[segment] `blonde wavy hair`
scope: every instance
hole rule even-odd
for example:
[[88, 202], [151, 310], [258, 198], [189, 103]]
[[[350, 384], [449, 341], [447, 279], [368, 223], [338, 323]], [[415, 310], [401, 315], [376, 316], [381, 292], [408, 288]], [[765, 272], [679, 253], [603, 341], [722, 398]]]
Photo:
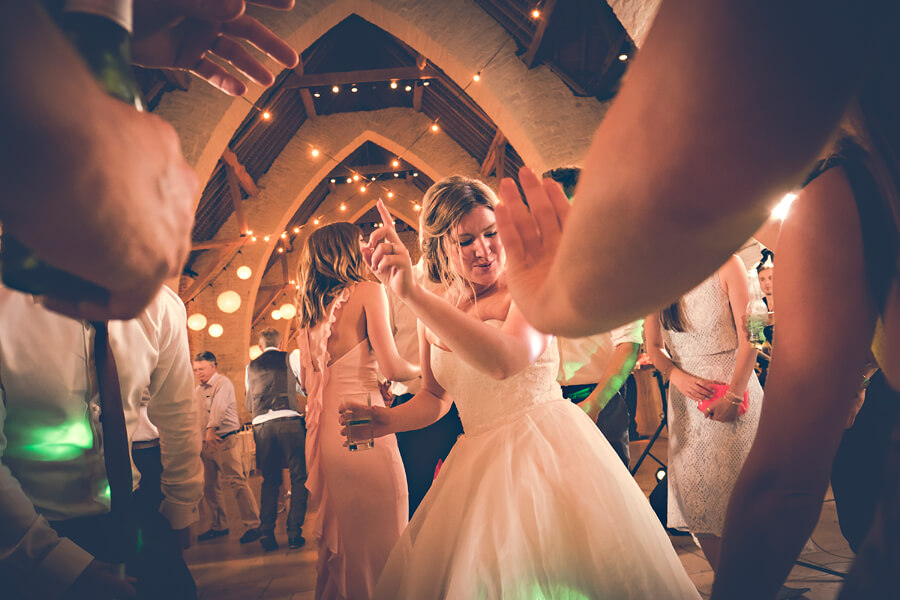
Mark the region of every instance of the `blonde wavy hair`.
[[435, 183], [427, 190], [422, 203], [422, 213], [420, 219], [420, 242], [426, 275], [429, 281], [439, 284], [449, 290], [461, 291], [466, 285], [465, 280], [452, 267], [449, 257], [449, 244], [453, 243], [451, 235], [463, 217], [475, 208], [481, 206], [493, 211], [498, 199], [494, 192], [482, 181], [461, 176], [450, 176]]
[[366, 281], [366, 267], [360, 250], [359, 241], [362, 233], [359, 227], [349, 222], [336, 222], [322, 227], [311, 234], [306, 242], [298, 270], [298, 278], [300, 288], [297, 294], [298, 316], [301, 327], [313, 327], [325, 318], [329, 306], [343, 289], [356, 282]]

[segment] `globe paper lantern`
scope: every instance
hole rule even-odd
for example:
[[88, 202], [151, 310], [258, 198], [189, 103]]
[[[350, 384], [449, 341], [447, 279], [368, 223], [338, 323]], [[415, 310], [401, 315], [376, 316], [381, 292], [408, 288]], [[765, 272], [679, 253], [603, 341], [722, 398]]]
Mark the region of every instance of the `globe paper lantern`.
[[292, 303], [284, 303], [279, 309], [280, 314], [282, 319], [289, 319], [293, 318], [296, 314], [296, 306]]
[[241, 304], [241, 297], [237, 292], [230, 290], [220, 293], [217, 299], [217, 306], [222, 312], [229, 313], [233, 313], [239, 309]]
[[207, 322], [207, 318], [203, 314], [199, 313], [194, 313], [187, 318], [187, 325], [191, 330], [195, 331], [199, 331], [203, 330], [206, 326]]
[[209, 327], [208, 331], [209, 335], [215, 338], [220, 337], [224, 333], [224, 329], [222, 325], [217, 323], [212, 323]]

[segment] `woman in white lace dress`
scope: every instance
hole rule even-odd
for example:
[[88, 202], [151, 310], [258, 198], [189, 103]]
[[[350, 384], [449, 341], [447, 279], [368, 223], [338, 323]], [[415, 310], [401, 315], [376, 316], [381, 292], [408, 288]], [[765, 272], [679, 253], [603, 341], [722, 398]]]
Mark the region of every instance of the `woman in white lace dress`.
[[[511, 301], [504, 279], [505, 258], [494, 221], [495, 194], [482, 182], [453, 176], [434, 184], [423, 198], [421, 241], [426, 268], [434, 293], [413, 282], [408, 254], [391, 226], [391, 217], [379, 203], [385, 227], [374, 232], [364, 253], [375, 272], [419, 317], [423, 389], [410, 401], [395, 408], [372, 407], [377, 434], [420, 428], [436, 421], [455, 400], [465, 432], [456, 443], [437, 478], [393, 550], [376, 587], [375, 599], [561, 598], [634, 598], [697, 599], [697, 594], [647, 500], [604, 437], [582, 411], [564, 399], [556, 379], [559, 361], [554, 339], [531, 328]], [[541, 182], [531, 171], [522, 179], [525, 186], [546, 185], [557, 202], [568, 206], [560, 187], [552, 181]]]
[[740, 259], [734, 255], [723, 267], [665, 310], [648, 316], [645, 322], [647, 350], [654, 364], [669, 379], [668, 410], [669, 449], [668, 482], [668, 526], [689, 531], [694, 535], [713, 569], [717, 568], [724, 520], [731, 491], [754, 439], [759, 419], [763, 393], [754, 371], [756, 351], [741, 331], [748, 298], [747, 274]]

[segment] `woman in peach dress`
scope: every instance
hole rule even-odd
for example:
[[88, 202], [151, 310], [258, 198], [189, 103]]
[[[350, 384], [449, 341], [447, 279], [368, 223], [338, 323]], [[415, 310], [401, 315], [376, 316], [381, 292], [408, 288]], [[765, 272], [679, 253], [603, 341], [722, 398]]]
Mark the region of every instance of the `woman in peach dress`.
[[390, 379], [406, 380], [417, 376], [418, 370], [399, 356], [390, 331], [387, 298], [382, 285], [367, 280], [359, 245], [361, 230], [351, 223], [335, 223], [316, 230], [308, 239], [300, 271], [301, 288], [298, 298], [301, 331], [298, 337], [302, 381], [308, 395], [306, 452], [309, 469], [308, 485], [314, 506], [319, 505], [315, 534], [319, 550], [317, 570], [316, 598], [367, 600], [395, 542], [407, 523], [408, 497], [403, 466], [394, 435], [379, 438], [371, 450], [350, 452], [341, 434], [337, 416], [344, 396], [366, 394], [373, 405], [384, 406], [378, 387], [377, 371]]

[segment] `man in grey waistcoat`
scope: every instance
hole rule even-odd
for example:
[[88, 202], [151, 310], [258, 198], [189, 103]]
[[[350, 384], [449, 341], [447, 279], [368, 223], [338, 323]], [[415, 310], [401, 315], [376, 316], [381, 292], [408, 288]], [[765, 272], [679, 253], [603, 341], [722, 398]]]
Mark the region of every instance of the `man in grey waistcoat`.
[[281, 337], [277, 330], [270, 328], [261, 332], [258, 343], [262, 354], [250, 362], [246, 370], [246, 406], [252, 417], [257, 466], [263, 478], [261, 489], [259, 538], [264, 550], [269, 551], [279, 548], [274, 533], [278, 509], [279, 490], [282, 483], [282, 468], [286, 465], [290, 471], [291, 499], [287, 522], [288, 544], [290, 548], [299, 548], [306, 542], [302, 535], [302, 528], [307, 506], [305, 450], [305, 424], [301, 402], [297, 400], [300, 383], [298, 357], [279, 350]]

